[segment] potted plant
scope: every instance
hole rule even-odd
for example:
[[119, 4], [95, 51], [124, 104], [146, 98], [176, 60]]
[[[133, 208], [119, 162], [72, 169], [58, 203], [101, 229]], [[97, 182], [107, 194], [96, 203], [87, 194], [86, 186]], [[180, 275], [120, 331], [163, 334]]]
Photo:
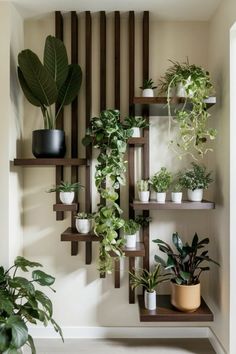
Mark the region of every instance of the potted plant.
[[180, 180], [183, 187], [187, 189], [188, 199], [190, 201], [197, 202], [201, 202], [203, 198], [203, 191], [208, 188], [209, 184], [213, 182], [213, 180], [211, 176], [212, 172], [208, 172], [206, 171], [206, 167], [203, 165], [199, 165], [194, 162], [192, 164], [192, 168], [188, 169], [183, 175]]
[[143, 86], [139, 88], [142, 89], [142, 97], [154, 97], [154, 89], [158, 88], [156, 87], [158, 86], [154, 86], [154, 83], [152, 79], [146, 79], [148, 80], [144, 80], [143, 85]]
[[73, 203], [74, 198], [75, 194], [75, 191], [77, 191], [85, 187], [78, 182], [74, 183], [64, 182], [62, 181], [60, 184], [53, 188], [48, 191], [48, 193], [57, 192], [59, 192], [59, 196], [60, 200], [63, 204], [69, 205]]
[[141, 137], [141, 129], [147, 128], [149, 125], [149, 124], [146, 119], [141, 116], [129, 116], [125, 118], [124, 123], [127, 127], [128, 129], [132, 129], [133, 132], [132, 137], [136, 137], [137, 138]]
[[200, 283], [199, 279], [203, 271], [210, 271], [209, 265], [208, 267], [201, 263], [212, 262], [218, 265], [220, 265], [208, 256], [208, 250], [203, 250], [210, 240], [206, 238], [200, 241], [196, 232], [190, 245], [187, 243], [184, 244], [178, 233], [173, 233], [172, 240], [175, 250], [167, 243], [159, 239], [152, 241], [157, 244], [159, 248], [159, 250], [167, 255], [167, 260], [164, 260], [156, 254], [155, 257], [156, 262], [161, 263], [164, 268], [169, 270], [173, 273], [174, 277], [171, 282], [171, 304], [181, 311], [186, 312], [193, 312], [201, 305], [201, 296]]
[[141, 215], [137, 215], [135, 218], [135, 222], [141, 226], [142, 227], [147, 227], [152, 220], [153, 219], [149, 216]]
[[52, 302], [46, 294], [40, 290], [40, 287], [49, 288], [54, 291], [51, 287], [55, 283], [55, 278], [38, 269], [33, 270], [30, 277], [28, 274], [27, 278], [17, 274], [18, 270], [28, 273], [30, 269], [43, 267], [40, 263], [32, 262], [22, 257], [17, 257], [10, 268], [5, 270], [3, 266], [0, 267], [0, 352], [4, 354], [13, 353], [20, 353], [24, 345], [28, 345], [31, 349], [31, 353], [35, 354], [36, 350], [34, 345], [34, 341], [28, 330], [28, 322], [31, 325], [37, 325], [40, 321], [45, 327], [50, 323], [57, 333], [58, 331], [63, 341], [62, 330], [53, 318], [53, 309]]
[[92, 223], [94, 218], [94, 214], [92, 213], [80, 212], [75, 216], [76, 220], [76, 228], [79, 233], [84, 234], [88, 234], [92, 229]]
[[141, 269], [141, 274], [136, 274], [132, 272], [129, 272], [130, 276], [130, 282], [132, 289], [134, 289], [141, 286], [144, 287], [145, 291], [144, 296], [144, 304], [146, 309], [151, 310], [155, 310], [156, 308], [156, 288], [159, 284], [170, 280], [170, 273], [168, 274], [163, 274], [162, 272], [162, 268], [161, 264], [157, 264], [154, 269], [153, 271], [148, 271], [144, 269]]
[[[47, 36], [45, 44], [43, 65], [35, 53], [28, 49], [21, 51], [18, 56], [18, 76], [21, 87], [26, 98], [31, 104], [41, 109], [44, 125], [44, 129], [37, 130], [33, 131], [32, 146], [33, 155], [37, 158], [55, 158], [64, 157], [66, 152], [65, 139], [65, 132], [56, 128], [56, 121], [59, 116], [63, 106], [70, 104], [78, 94], [81, 84], [82, 78], [82, 74], [80, 66], [76, 64], [72, 64], [68, 65], [68, 59], [66, 49], [62, 41], [52, 36]], [[54, 103], [58, 108], [54, 114]]]
[[[210, 115], [206, 108], [207, 99], [213, 91], [213, 86], [211, 82], [209, 72], [198, 66], [189, 64], [188, 59], [186, 62], [182, 63], [171, 61], [172, 65], [166, 72], [160, 83], [160, 92], [167, 95], [168, 111], [171, 126], [171, 121], [178, 125], [177, 134], [174, 138], [170, 138], [170, 143], [174, 150], [178, 153], [180, 158], [185, 154], [189, 154], [195, 159], [197, 159], [204, 156], [207, 152], [213, 150], [208, 146], [208, 142], [216, 138], [216, 130], [207, 128]], [[171, 101], [172, 91], [176, 89], [176, 95], [184, 98], [184, 102], [181, 108], [177, 107], [174, 112], [174, 118], [171, 120], [172, 115], [171, 110]], [[191, 110], [186, 110], [186, 105], [188, 99], [192, 104]]]
[[172, 202], [177, 204], [181, 204], [182, 200], [182, 194], [183, 187], [179, 178], [178, 178], [173, 182], [172, 187], [171, 198]]
[[124, 230], [124, 237], [126, 242], [125, 246], [128, 248], [135, 248], [136, 246], [136, 240], [137, 236], [136, 234], [140, 227], [141, 226], [132, 219], [127, 220], [129, 221], [125, 221], [123, 228]]
[[150, 194], [149, 187], [150, 181], [148, 180], [144, 180], [142, 179], [137, 182], [138, 192], [139, 200], [142, 202], [148, 202], [149, 200]]
[[156, 199], [158, 203], [165, 203], [166, 197], [166, 193], [168, 190], [171, 184], [172, 180], [172, 175], [170, 172], [169, 173], [165, 167], [162, 167], [160, 171], [158, 172], [151, 178], [150, 183], [156, 193]]

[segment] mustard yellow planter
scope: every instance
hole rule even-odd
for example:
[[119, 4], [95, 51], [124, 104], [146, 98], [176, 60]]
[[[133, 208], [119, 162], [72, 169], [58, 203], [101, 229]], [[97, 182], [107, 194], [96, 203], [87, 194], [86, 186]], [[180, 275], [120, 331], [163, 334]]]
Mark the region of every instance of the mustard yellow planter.
[[193, 312], [197, 310], [200, 306], [201, 302], [201, 294], [200, 283], [199, 283], [195, 285], [179, 285], [173, 282], [171, 282], [171, 304], [179, 310], [183, 312]]

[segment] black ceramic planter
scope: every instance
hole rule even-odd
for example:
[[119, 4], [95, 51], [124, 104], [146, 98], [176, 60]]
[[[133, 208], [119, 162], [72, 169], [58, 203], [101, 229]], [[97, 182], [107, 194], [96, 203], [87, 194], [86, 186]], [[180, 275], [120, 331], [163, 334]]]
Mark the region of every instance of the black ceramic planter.
[[37, 130], [33, 131], [32, 142], [32, 149], [33, 155], [37, 158], [62, 158], [64, 157], [66, 152], [65, 139], [65, 132], [61, 130], [55, 129], [50, 130], [48, 129], [40, 129], [42, 130]]

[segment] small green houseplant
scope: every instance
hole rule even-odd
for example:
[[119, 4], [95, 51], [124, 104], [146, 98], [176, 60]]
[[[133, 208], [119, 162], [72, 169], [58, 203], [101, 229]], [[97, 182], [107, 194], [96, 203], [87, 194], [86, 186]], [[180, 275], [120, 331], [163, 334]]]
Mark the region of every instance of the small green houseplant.
[[142, 90], [142, 97], [154, 97], [154, 89], [158, 88], [156, 87], [152, 79], [150, 78], [151, 79], [144, 80], [143, 84], [144, 85], [139, 88]]
[[[78, 93], [81, 85], [82, 78], [82, 74], [80, 66], [76, 64], [68, 64], [68, 59], [65, 46], [62, 41], [52, 36], [48, 36], [45, 41], [43, 64], [34, 52], [29, 49], [21, 51], [18, 56], [18, 76], [21, 87], [25, 96], [30, 103], [35, 106], [40, 108], [43, 116], [44, 130], [37, 130], [33, 132], [33, 144], [32, 142], [33, 153], [35, 157], [64, 157], [66, 151], [65, 146], [65, 132], [56, 129], [56, 121], [60, 115], [61, 110], [64, 106], [69, 104], [74, 100]], [[54, 103], [58, 108], [54, 114]]]
[[165, 203], [166, 197], [166, 193], [168, 190], [171, 184], [172, 180], [172, 173], [168, 171], [165, 167], [162, 167], [157, 173], [156, 172], [152, 178], [151, 177], [150, 183], [152, 186], [152, 187], [156, 193], [157, 202], [160, 203]]
[[66, 182], [62, 181], [60, 184], [48, 190], [48, 193], [59, 192], [59, 197], [62, 203], [65, 204], [69, 205], [73, 203], [75, 192], [80, 190], [80, 189], [85, 187], [78, 182], [74, 183]]
[[157, 264], [154, 269], [153, 271], [148, 271], [144, 269], [141, 269], [141, 273], [140, 274], [136, 274], [132, 272], [129, 272], [130, 276], [130, 282], [132, 289], [135, 289], [139, 287], [144, 287], [145, 290], [144, 299], [145, 308], [149, 310], [155, 310], [156, 308], [156, 287], [161, 283], [169, 281], [171, 273], [163, 273], [161, 264]]
[[139, 199], [142, 202], [148, 202], [150, 197], [150, 192], [149, 188], [150, 184], [150, 182], [151, 181], [142, 179], [137, 182], [138, 193]]
[[132, 219], [128, 219], [130, 220], [125, 221], [123, 228], [124, 230], [124, 235], [126, 243], [127, 244], [125, 244], [127, 248], [135, 248], [136, 244], [136, 240], [137, 236], [136, 234], [140, 227], [140, 225]]
[[148, 226], [151, 221], [152, 223], [152, 218], [150, 216], [138, 215], [135, 218], [135, 222], [141, 226], [142, 227], [146, 227]]
[[[170, 138], [170, 142], [175, 152], [177, 152], [180, 158], [186, 154], [190, 154], [196, 161], [199, 157], [203, 157], [207, 152], [212, 150], [208, 143], [216, 138], [216, 130], [207, 128], [210, 115], [206, 108], [207, 108], [207, 99], [212, 94], [213, 88], [210, 78], [209, 72], [198, 66], [191, 64], [187, 61], [183, 63], [175, 61], [171, 61], [172, 65], [166, 72], [160, 83], [160, 91], [167, 95], [168, 113], [169, 111], [170, 123], [173, 121], [178, 127], [177, 134], [174, 138]], [[184, 98], [184, 103], [181, 108], [177, 108], [174, 112], [175, 118], [172, 120], [171, 106], [172, 94], [173, 90], [176, 90], [176, 95]], [[192, 106], [191, 110], [187, 110], [186, 107], [187, 101], [190, 101]]]
[[14, 262], [13, 266], [6, 270], [1, 265], [0, 270], [0, 352], [4, 354], [20, 354], [24, 345], [28, 345], [31, 349], [32, 354], [36, 353], [34, 341], [28, 330], [28, 322], [32, 325], [37, 325], [40, 321], [45, 327], [50, 323], [63, 340], [62, 332], [59, 326], [53, 318], [53, 308], [52, 303], [48, 296], [37, 288], [42, 287], [49, 288], [54, 291], [51, 287], [55, 283], [55, 278], [38, 269], [32, 271], [31, 276], [26, 278], [17, 274], [18, 270], [28, 273], [30, 269], [43, 267], [40, 263], [32, 262], [22, 257], [17, 257]]
[[203, 250], [209, 243], [209, 238], [205, 238], [200, 241], [196, 232], [191, 243], [184, 243], [178, 233], [174, 233], [172, 237], [172, 242], [175, 248], [174, 249], [167, 243], [159, 239], [152, 241], [156, 243], [160, 251], [166, 254], [167, 260], [163, 259], [157, 255], [155, 255], [155, 260], [157, 263], [161, 263], [164, 268], [171, 271], [174, 276], [171, 283], [172, 289], [171, 304], [182, 311], [191, 312], [196, 310], [200, 305], [200, 284], [199, 279], [202, 273], [211, 269], [203, 263], [211, 263], [219, 264], [208, 256], [208, 250]]
[[127, 127], [128, 129], [132, 129], [133, 132], [132, 137], [141, 137], [141, 129], [144, 129], [148, 127], [149, 126], [149, 122], [148, 124], [147, 119], [141, 116], [129, 116], [124, 119], [124, 123]]
[[76, 228], [79, 233], [84, 234], [88, 234], [92, 229], [93, 220], [95, 216], [95, 213], [94, 213], [78, 212], [75, 217], [76, 219]]
[[213, 182], [213, 180], [211, 176], [213, 172], [207, 172], [206, 166], [198, 164], [197, 165], [194, 161], [192, 164], [192, 168], [186, 170], [180, 178], [181, 183], [183, 187], [187, 189], [188, 194], [188, 198], [190, 201], [194, 201], [198, 202], [202, 201], [203, 195], [203, 191], [208, 188], [209, 184]]

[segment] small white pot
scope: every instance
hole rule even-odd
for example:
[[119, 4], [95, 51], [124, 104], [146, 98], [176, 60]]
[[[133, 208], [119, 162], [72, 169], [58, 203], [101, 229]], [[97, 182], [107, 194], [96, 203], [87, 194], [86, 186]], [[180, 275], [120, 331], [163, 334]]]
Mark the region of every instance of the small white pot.
[[132, 137], [139, 138], [141, 137], [141, 129], [138, 127], [132, 127], [133, 133]]
[[132, 234], [134, 235], [126, 235], [124, 236], [126, 241], [126, 247], [129, 248], [135, 248], [136, 246], [136, 234]]
[[188, 96], [186, 94], [186, 90], [183, 84], [182, 83], [178, 83], [180, 84], [177, 84], [176, 91], [176, 96], [179, 97], [184, 97]]
[[151, 310], [155, 310], [156, 308], [156, 291], [150, 292], [149, 293], [146, 289], [144, 295], [144, 304], [146, 309]]
[[149, 200], [150, 195], [150, 191], [138, 191], [139, 200], [142, 202], [148, 202]]
[[143, 89], [142, 93], [142, 97], [154, 97], [154, 93], [153, 89]]
[[86, 234], [90, 232], [92, 228], [92, 219], [76, 219], [76, 228], [78, 232], [82, 234]]
[[193, 190], [188, 189], [187, 192], [189, 202], [190, 201], [197, 202], [201, 202], [203, 198], [203, 189], [196, 189], [192, 191]]
[[61, 201], [64, 204], [68, 204], [66, 205], [72, 204], [72, 201], [73, 203], [75, 193], [73, 192], [60, 192], [59, 197]]
[[182, 201], [182, 194], [184, 193], [180, 192], [172, 192], [171, 195], [171, 199], [173, 203], [180, 204]]
[[166, 200], [166, 192], [162, 192], [162, 193], [157, 192], [156, 195], [156, 199], [157, 203], [159, 203], [164, 204]]

